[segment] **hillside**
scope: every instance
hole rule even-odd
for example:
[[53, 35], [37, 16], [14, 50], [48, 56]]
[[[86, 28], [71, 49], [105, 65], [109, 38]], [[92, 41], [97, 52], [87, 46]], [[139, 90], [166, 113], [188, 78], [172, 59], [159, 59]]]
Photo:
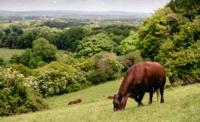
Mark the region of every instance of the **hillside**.
[[[0, 117], [0, 121], [5, 122], [9, 122], [13, 121], [18, 122], [37, 122], [35, 121], [42, 122], [92, 122], [96, 121], [103, 122], [107, 121], [112, 122], [120, 121], [120, 122], [124, 121], [129, 122], [136, 121], [134, 122], [142, 121], [140, 122], [149, 121], [171, 121], [175, 122], [182, 121], [180, 122], [186, 121], [195, 122], [200, 121], [200, 96], [200, 83], [186, 86], [171, 88], [173, 87], [169, 87], [169, 82], [167, 83], [165, 91], [164, 96], [165, 103], [161, 104], [156, 102], [157, 100], [154, 94], [153, 104], [148, 106], [149, 94], [146, 93], [143, 101], [144, 107], [137, 107], [137, 103], [133, 100], [129, 98], [126, 108], [123, 111], [113, 112], [113, 107], [112, 100], [106, 98], [109, 97], [107, 96], [116, 94], [123, 79], [122, 77], [119, 79], [95, 86], [76, 92], [62, 95], [54, 97], [48, 98], [46, 100], [49, 104], [49, 109], [33, 113], [18, 115], [7, 117]], [[79, 104], [68, 106], [68, 102], [79, 99], [80, 98], [84, 101]]]

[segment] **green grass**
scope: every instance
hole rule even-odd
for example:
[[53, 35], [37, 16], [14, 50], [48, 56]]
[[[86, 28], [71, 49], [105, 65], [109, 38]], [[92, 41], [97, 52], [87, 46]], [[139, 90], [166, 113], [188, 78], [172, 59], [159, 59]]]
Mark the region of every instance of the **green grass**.
[[[11, 57], [15, 54], [20, 54], [26, 50], [24, 49], [10, 49], [0, 48], [0, 57], [1, 57], [5, 60], [10, 60]], [[58, 50], [58, 53], [64, 54], [64, 51], [66, 50]]]
[[[110, 95], [113, 95], [117, 93], [123, 78], [119, 78], [119, 79], [102, 84], [95, 86], [76, 92], [48, 98], [46, 100], [49, 104], [49, 109], [44, 110], [37, 112], [33, 112], [25, 114], [17, 115], [6, 117], [0, 117], [0, 122], [185, 122], [196, 122], [200, 121], [200, 84], [194, 84], [175, 88], [169, 87], [165, 89], [164, 96], [165, 103], [161, 104], [156, 102], [156, 93], [154, 96], [152, 105], [148, 105], [149, 97], [148, 93], [145, 94], [143, 101], [144, 107], [137, 107], [137, 103], [133, 99], [129, 98], [125, 109], [121, 111], [113, 112], [113, 107], [112, 100], [106, 98]], [[68, 106], [68, 102], [79, 99], [80, 98], [84, 101], [79, 104]]]
[[13, 56], [12, 55], [16, 54], [20, 54], [24, 51], [26, 50], [24, 49], [10, 49], [0, 48], [0, 57], [1, 57], [5, 60], [11, 60], [9, 59]]

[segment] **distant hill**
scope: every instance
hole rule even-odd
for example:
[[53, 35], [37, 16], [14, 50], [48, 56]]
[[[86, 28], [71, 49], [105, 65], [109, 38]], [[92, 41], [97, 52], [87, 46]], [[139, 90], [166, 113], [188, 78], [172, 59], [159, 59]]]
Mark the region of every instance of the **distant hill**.
[[103, 11], [105, 12], [97, 11], [1, 11], [0, 9], [0, 15], [97, 15], [112, 16], [151, 16], [151, 14], [149, 13], [132, 12], [116, 11]]

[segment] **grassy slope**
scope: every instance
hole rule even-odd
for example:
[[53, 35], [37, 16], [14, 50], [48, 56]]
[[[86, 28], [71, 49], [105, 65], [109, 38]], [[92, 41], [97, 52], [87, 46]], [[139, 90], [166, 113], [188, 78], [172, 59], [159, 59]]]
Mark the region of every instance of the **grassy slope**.
[[[103, 122], [115, 122], [117, 121], [122, 122], [142, 121], [140, 122], [151, 121], [159, 122], [164, 121], [174, 122], [178, 121], [195, 122], [200, 121], [200, 84], [195, 84], [187, 86], [180, 87], [174, 88], [168, 87], [170, 88], [165, 89], [165, 96], [164, 94], [165, 103], [163, 104], [157, 103], [156, 97], [154, 95], [153, 103], [152, 105], [148, 105], [149, 94], [145, 94], [143, 101], [144, 107], [137, 107], [137, 103], [133, 100], [129, 98], [126, 108], [123, 111], [113, 112], [113, 107], [112, 100], [108, 99], [107, 100], [107, 96], [115, 94], [118, 90], [122, 80], [120, 77], [119, 79], [96, 86], [76, 92], [45, 99], [49, 103], [50, 109], [44, 110], [38, 112], [19, 115], [12, 116], [8, 117], [0, 117], [0, 121], [5, 122], [13, 122], [11, 121], [20, 122], [92, 122], [96, 121]], [[82, 103], [68, 106], [68, 102], [80, 98], [84, 101]]]

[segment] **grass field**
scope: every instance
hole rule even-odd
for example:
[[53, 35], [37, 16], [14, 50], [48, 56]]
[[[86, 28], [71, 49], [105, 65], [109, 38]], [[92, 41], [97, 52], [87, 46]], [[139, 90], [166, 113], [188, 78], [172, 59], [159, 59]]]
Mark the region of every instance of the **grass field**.
[[10, 49], [0, 48], [0, 57], [1, 57], [5, 60], [9, 60], [10, 59], [12, 55], [16, 54], [20, 54], [24, 51], [26, 50], [24, 49]]
[[[10, 49], [0, 48], [0, 57], [1, 57], [5, 60], [10, 60], [11, 56], [15, 54], [20, 54], [26, 50], [24, 49]], [[63, 54], [64, 52], [64, 50], [58, 50], [58, 54], [59, 53]]]
[[[169, 87], [165, 88], [164, 97], [165, 103], [161, 104], [157, 102], [155, 95], [154, 96], [152, 105], [148, 105], [149, 98], [149, 94], [145, 94], [143, 101], [144, 107], [137, 107], [137, 103], [133, 99], [129, 98], [125, 109], [121, 111], [113, 112], [113, 107], [112, 100], [106, 98], [110, 95], [113, 95], [117, 93], [123, 78], [119, 78], [119, 79], [102, 84], [85, 89], [77, 92], [71, 93], [49, 98], [46, 99], [49, 105], [49, 109], [44, 110], [37, 112], [33, 112], [26, 114], [18, 115], [7, 117], [0, 117], [0, 122], [196, 122], [200, 121], [200, 84], [194, 84], [175, 88]], [[68, 102], [79, 99], [80, 98], [84, 101], [79, 104], [68, 106]]]

